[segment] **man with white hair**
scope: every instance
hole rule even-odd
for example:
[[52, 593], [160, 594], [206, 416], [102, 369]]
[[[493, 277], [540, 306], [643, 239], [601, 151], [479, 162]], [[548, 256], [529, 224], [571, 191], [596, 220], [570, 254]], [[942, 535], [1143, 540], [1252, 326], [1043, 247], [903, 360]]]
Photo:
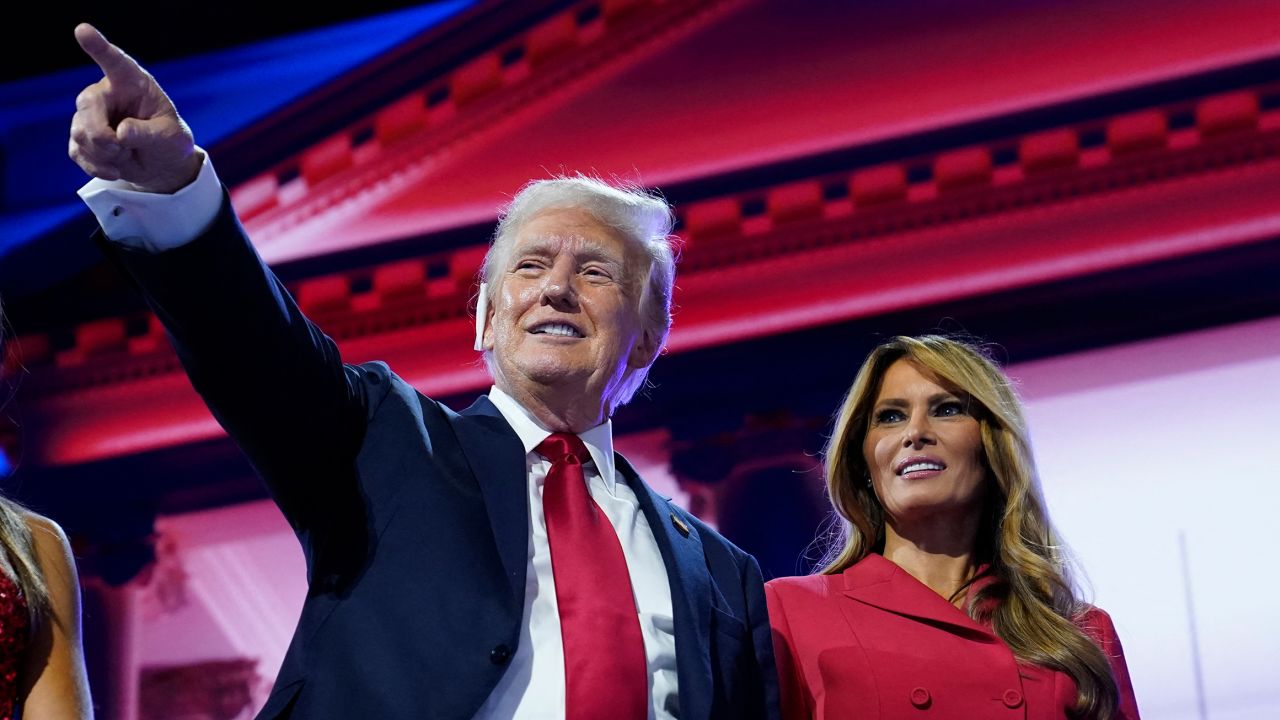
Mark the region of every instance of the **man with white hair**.
[[503, 215], [483, 267], [476, 340], [495, 380], [491, 391], [460, 414], [417, 392], [382, 363], [344, 364], [334, 343], [306, 319], [246, 238], [208, 159], [155, 79], [89, 25], [80, 25], [75, 36], [105, 76], [80, 94], [71, 128], [70, 155], [92, 178], [80, 192], [101, 223], [100, 243], [134, 277], [169, 333], [193, 384], [263, 478], [300, 540], [308, 563], [309, 593], [283, 666], [259, 718], [752, 718], [777, 716], [776, 683], [760, 571], [754, 559], [647, 486], [612, 446], [610, 415], [640, 387], [667, 337], [674, 272], [670, 207], [655, 195], [582, 177], [535, 181], [521, 190]]

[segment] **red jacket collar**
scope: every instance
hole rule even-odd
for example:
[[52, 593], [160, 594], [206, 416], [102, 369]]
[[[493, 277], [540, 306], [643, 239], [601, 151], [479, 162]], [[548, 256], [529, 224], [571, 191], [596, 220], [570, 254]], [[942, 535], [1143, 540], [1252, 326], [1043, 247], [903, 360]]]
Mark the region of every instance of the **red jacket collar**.
[[[988, 638], [994, 641], [996, 637], [990, 628], [975, 621], [962, 610], [956, 607], [891, 561], [878, 554], [870, 554], [842, 573], [845, 595], [857, 601], [901, 615], [941, 623]], [[968, 587], [966, 602], [978, 591], [995, 581], [995, 577], [986, 573], [987, 565], [978, 568], [978, 577]]]

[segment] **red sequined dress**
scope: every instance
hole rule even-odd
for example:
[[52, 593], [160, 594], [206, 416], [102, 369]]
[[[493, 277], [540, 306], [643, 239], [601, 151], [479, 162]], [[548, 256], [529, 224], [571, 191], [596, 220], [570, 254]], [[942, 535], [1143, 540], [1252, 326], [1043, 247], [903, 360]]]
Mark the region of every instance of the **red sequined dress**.
[[25, 600], [15, 583], [6, 573], [0, 571], [0, 720], [11, 720], [15, 713], [19, 689], [20, 671], [30, 640], [28, 610]]

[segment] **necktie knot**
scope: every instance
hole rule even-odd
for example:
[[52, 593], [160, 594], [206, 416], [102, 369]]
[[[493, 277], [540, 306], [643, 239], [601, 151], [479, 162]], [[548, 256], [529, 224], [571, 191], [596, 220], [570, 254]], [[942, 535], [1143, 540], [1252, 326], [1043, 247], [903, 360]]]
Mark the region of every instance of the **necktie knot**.
[[562, 432], [553, 433], [534, 449], [554, 464], [558, 464], [571, 458], [580, 465], [590, 461], [590, 456], [585, 444], [577, 434]]

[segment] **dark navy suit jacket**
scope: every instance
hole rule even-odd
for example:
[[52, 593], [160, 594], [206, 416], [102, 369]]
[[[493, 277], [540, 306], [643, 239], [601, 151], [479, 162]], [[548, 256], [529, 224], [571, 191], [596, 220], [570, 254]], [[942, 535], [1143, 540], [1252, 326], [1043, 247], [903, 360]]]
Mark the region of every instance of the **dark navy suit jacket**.
[[[525, 454], [519, 438], [486, 397], [459, 414], [418, 392], [381, 363], [345, 365], [334, 343], [303, 316], [284, 287], [257, 256], [225, 199], [222, 212], [210, 230], [190, 244], [153, 255], [99, 241], [135, 280], [166, 327], [194, 386], [261, 475], [303, 545], [310, 586], [294, 637], [260, 719], [274, 718], [471, 718], [505, 672], [519, 642], [528, 548]], [[760, 570], [755, 559], [649, 488], [619, 455], [618, 470], [635, 492], [665, 562], [673, 600], [680, 718], [775, 718], [777, 687]]]

